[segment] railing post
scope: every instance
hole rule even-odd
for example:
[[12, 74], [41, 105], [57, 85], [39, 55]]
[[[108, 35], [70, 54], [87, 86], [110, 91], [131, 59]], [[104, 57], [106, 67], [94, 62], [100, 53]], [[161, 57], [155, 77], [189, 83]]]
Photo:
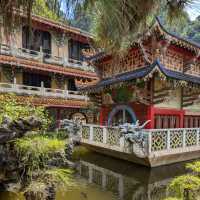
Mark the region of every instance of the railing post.
[[93, 171], [91, 166], [89, 166], [89, 183], [92, 183], [93, 181]]
[[183, 147], [186, 147], [186, 131], [187, 130], [183, 129]]
[[151, 131], [149, 132], [148, 133], [148, 154], [152, 154], [151, 153], [152, 139]]
[[93, 140], [93, 126], [90, 126], [90, 130], [89, 139], [91, 143]]
[[197, 138], [196, 145], [199, 145], [199, 139], [200, 129], [198, 127], [197, 131], [197, 135], [196, 140]]
[[14, 77], [13, 84], [13, 88], [16, 92], [17, 88], [17, 84], [16, 77]]
[[167, 150], [171, 149], [170, 148], [170, 130], [167, 130]]
[[102, 177], [102, 188], [105, 189], [106, 187], [106, 176], [105, 172], [103, 172]]
[[69, 94], [67, 86], [67, 84], [65, 84], [64, 87], [64, 94], [65, 98], [68, 98], [68, 94]]
[[105, 127], [103, 127], [103, 143], [106, 144], [107, 142], [107, 128]]
[[40, 91], [42, 96], [46, 95], [45, 94], [44, 87], [44, 82], [42, 80], [41, 85]]
[[40, 46], [40, 54], [39, 52], [40, 56], [40, 61], [43, 62], [44, 55], [42, 46]]
[[119, 142], [121, 150], [124, 151], [125, 141], [124, 140], [124, 136], [122, 137], [120, 137]]

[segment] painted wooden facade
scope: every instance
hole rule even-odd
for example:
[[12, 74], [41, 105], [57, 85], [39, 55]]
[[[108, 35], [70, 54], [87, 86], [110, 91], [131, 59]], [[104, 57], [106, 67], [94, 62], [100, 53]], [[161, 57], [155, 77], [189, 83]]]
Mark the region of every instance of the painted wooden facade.
[[158, 19], [155, 24], [143, 38], [139, 43], [134, 44], [127, 54], [121, 58], [117, 58], [110, 55], [101, 54], [90, 57], [91, 61], [97, 66], [100, 73], [100, 81], [94, 85], [82, 89], [87, 92], [96, 97], [100, 110], [100, 125], [114, 125], [126, 122], [133, 123], [137, 120], [143, 122], [147, 120], [151, 120], [150, 124], [146, 128], [156, 129], [167, 128], [191, 128], [200, 126], [200, 45], [188, 40], [183, 39], [166, 31]]
[[[86, 113], [90, 102], [88, 97], [79, 93], [76, 88], [82, 85], [89, 85], [94, 83], [98, 78], [95, 72], [94, 67], [85, 62], [82, 56], [82, 51], [84, 47], [90, 48], [88, 43], [93, 40], [92, 39], [91, 35], [79, 29], [68, 26], [39, 16], [33, 15], [32, 18], [31, 33], [28, 27], [26, 18], [22, 14], [21, 23], [12, 33], [5, 32], [3, 27], [1, 27], [0, 54], [0, 95], [4, 95], [6, 93], [16, 93], [18, 101], [21, 103], [26, 102], [27, 99], [31, 99], [33, 104], [46, 106], [49, 110], [53, 110], [52, 115], [54, 115], [56, 120], [62, 119], [61, 112], [69, 112], [72, 116], [71, 112], [73, 108], [74, 113], [82, 112], [82, 114]], [[85, 121], [91, 122], [91, 117]], [[65, 115], [62, 117], [65, 117], [70, 115]], [[73, 42], [73, 45], [69, 45]]]

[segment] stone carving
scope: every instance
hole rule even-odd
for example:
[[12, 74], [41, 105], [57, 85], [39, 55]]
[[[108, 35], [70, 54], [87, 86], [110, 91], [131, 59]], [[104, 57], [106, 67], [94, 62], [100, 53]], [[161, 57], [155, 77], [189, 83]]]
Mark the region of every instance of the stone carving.
[[65, 151], [67, 159], [70, 159], [71, 158], [73, 153], [74, 147], [75, 144], [80, 142], [80, 134], [79, 134], [81, 127], [81, 123], [78, 121], [74, 121], [66, 119], [62, 120], [61, 121], [60, 126], [60, 130], [62, 130], [66, 131], [68, 136], [69, 136], [69, 142], [66, 147]]
[[122, 136], [124, 136], [126, 142], [127, 140], [131, 146], [132, 144], [132, 149], [133, 153], [134, 153], [139, 157], [146, 157], [147, 155], [147, 134], [146, 134], [142, 131], [146, 125], [151, 121], [149, 120], [144, 123], [145, 124], [140, 125], [138, 119], [135, 124], [131, 124], [127, 123], [124, 124], [119, 126], [120, 130]]
[[77, 121], [67, 120], [69, 119], [63, 119], [65, 120], [61, 120], [60, 127], [61, 130], [64, 130], [68, 132], [69, 136], [70, 137], [77, 136], [81, 128], [81, 123]]
[[0, 126], [0, 144], [3, 144], [12, 140], [16, 138], [19, 138], [24, 136], [29, 132], [27, 131], [31, 131], [35, 129], [41, 128], [42, 124], [40, 120], [37, 117], [33, 116], [28, 117], [24, 118], [20, 118], [17, 120], [12, 120], [8, 117], [6, 115], [3, 119], [2, 123]]

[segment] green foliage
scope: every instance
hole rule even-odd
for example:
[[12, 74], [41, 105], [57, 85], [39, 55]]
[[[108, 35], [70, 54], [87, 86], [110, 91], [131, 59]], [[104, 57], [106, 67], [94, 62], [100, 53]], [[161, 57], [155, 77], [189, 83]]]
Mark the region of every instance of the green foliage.
[[196, 161], [192, 163], [188, 163], [186, 166], [186, 168], [192, 170], [194, 172], [198, 173], [199, 175], [200, 171], [200, 161]]
[[75, 185], [75, 184], [72, 179], [72, 175], [73, 171], [70, 169], [54, 168], [43, 171], [40, 171], [36, 180], [31, 180], [29, 185], [27, 186], [23, 192], [24, 193], [34, 194], [32, 195], [37, 199], [46, 199], [47, 195], [48, 195], [47, 190], [48, 187], [50, 186], [61, 187], [61, 186], [65, 188], [66, 190], [66, 187], [71, 187]]
[[33, 13], [37, 15], [51, 19], [57, 21], [59, 20], [59, 18], [55, 12], [48, 7], [46, 1], [44, 0], [35, 0], [33, 6]]
[[175, 194], [179, 198], [184, 198], [185, 192], [188, 192], [191, 200], [194, 199], [196, 193], [200, 188], [200, 179], [197, 177], [193, 175], [182, 175], [184, 176], [180, 176], [174, 179], [169, 186], [169, 191], [170, 191]]
[[91, 11], [87, 10], [85, 10], [81, 4], [82, 3], [77, 3], [77, 5], [75, 5], [73, 17], [74, 18], [70, 19], [70, 24], [73, 26], [89, 32], [91, 29], [93, 15]]
[[46, 199], [47, 195], [47, 191], [46, 190], [47, 186], [46, 183], [43, 182], [38, 180], [33, 180], [35, 181], [31, 181], [31, 183], [27, 186], [29, 187], [26, 187], [23, 193], [27, 193], [31, 194], [37, 199]]
[[132, 97], [132, 92], [125, 86], [123, 87], [119, 87], [121, 88], [116, 89], [116, 94], [114, 98], [114, 101], [119, 102], [128, 102]]
[[1, 123], [4, 116], [7, 116], [13, 120], [16, 120], [20, 118], [24, 118], [33, 115], [37, 117], [41, 120], [43, 128], [43, 129], [47, 129], [49, 125], [51, 120], [49, 119], [48, 114], [45, 110], [45, 108], [41, 106], [36, 106], [32, 105], [29, 101], [23, 103], [25, 104], [22, 105], [18, 103], [17, 104], [16, 95], [12, 94], [11, 95], [7, 94], [8, 95], [1, 96], [0, 101], [0, 123]]
[[73, 185], [72, 181], [71, 176], [73, 172], [71, 169], [54, 168], [44, 171], [43, 176], [42, 175], [44, 181], [48, 183], [49, 183], [50, 180], [52, 184], [68, 186], [72, 186]]
[[[176, 198], [186, 200], [197, 200], [200, 196], [200, 179], [199, 175], [200, 169], [200, 161], [195, 161], [195, 162], [187, 164], [186, 167], [188, 169], [193, 170], [191, 171], [197, 173], [195, 174], [189, 174], [180, 176], [172, 180], [172, 181], [168, 187], [168, 190], [173, 197]], [[169, 200], [169, 197], [168, 199], [165, 200]], [[173, 200], [173, 198], [171, 199]]]
[[19, 159], [19, 160], [24, 167], [24, 168], [28, 169], [28, 173], [31, 177], [33, 171], [38, 171], [41, 169], [46, 168], [49, 160], [53, 158], [56, 154], [58, 154], [64, 157], [65, 143], [65, 141], [56, 139], [57, 138], [49, 138], [42, 136], [37, 136], [33, 137], [28, 137], [17, 139], [15, 142], [15, 148], [17, 152]]

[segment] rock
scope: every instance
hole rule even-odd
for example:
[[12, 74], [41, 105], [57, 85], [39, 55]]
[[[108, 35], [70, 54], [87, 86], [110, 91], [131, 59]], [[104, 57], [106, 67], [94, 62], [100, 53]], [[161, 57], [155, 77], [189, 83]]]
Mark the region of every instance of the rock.
[[37, 117], [33, 116], [25, 118], [21, 118], [17, 120], [11, 120], [9, 117], [5, 116], [1, 125], [0, 126], [0, 144], [3, 144], [17, 138], [23, 137], [29, 131], [31, 131], [37, 128], [41, 128], [42, 124], [42, 123]]

